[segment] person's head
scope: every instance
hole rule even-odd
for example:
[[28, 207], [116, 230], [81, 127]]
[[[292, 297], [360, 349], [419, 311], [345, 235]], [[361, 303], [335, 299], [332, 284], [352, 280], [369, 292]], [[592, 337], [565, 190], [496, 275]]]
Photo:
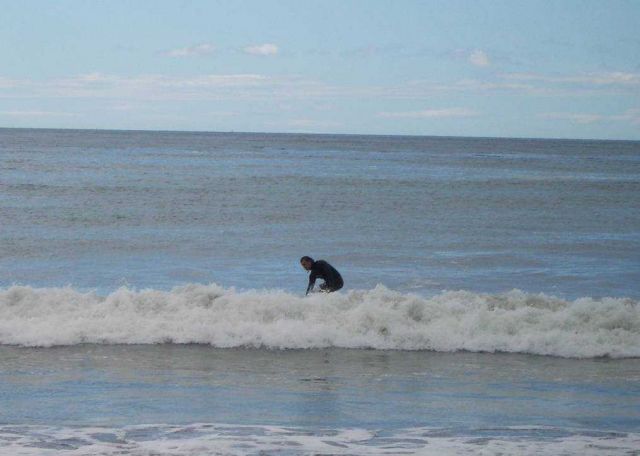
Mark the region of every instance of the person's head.
[[300, 263], [304, 269], [308, 271], [311, 270], [314, 263], [314, 261], [311, 257], [307, 256], [303, 256], [300, 260]]

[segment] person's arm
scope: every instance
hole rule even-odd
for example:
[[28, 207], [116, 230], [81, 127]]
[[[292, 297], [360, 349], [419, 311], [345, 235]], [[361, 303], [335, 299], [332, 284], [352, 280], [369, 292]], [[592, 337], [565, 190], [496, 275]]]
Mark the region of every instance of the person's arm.
[[307, 289], [305, 295], [306, 296], [314, 287], [316, 279], [316, 275], [315, 271], [312, 271], [309, 276], [309, 281]]

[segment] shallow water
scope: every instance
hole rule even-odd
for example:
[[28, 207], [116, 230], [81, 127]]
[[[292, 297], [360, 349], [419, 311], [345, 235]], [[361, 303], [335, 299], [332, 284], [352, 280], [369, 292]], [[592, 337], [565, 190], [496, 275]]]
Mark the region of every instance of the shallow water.
[[204, 422], [290, 426], [407, 428], [417, 426], [453, 428], [477, 428], [534, 425], [574, 428], [579, 427], [632, 431], [640, 428], [640, 359], [614, 360], [607, 359], [577, 360], [527, 355], [418, 352], [332, 349], [322, 350], [279, 350], [217, 349], [200, 345], [169, 345], [135, 346], [82, 345], [47, 349], [0, 347], [2, 397], [10, 398], [9, 406], [0, 411], [0, 422], [123, 425], [127, 424]]
[[[638, 448], [640, 420], [640, 360], [576, 360], [526, 355], [417, 352], [367, 350], [278, 350], [217, 349], [198, 345], [108, 346], [103, 344], [44, 349], [0, 347], [0, 396], [3, 400], [0, 423], [22, 423], [0, 425], [0, 454], [17, 447], [30, 449], [55, 448], [88, 454], [99, 449], [107, 454], [152, 454], [198, 454], [198, 448], [206, 454], [253, 454], [262, 451], [275, 455], [286, 449], [295, 455], [315, 451], [356, 454], [406, 451], [410, 454], [469, 453], [487, 448], [521, 454], [567, 451], [592, 451], [605, 444], [621, 453]], [[20, 438], [19, 442], [5, 440], [7, 435]]]

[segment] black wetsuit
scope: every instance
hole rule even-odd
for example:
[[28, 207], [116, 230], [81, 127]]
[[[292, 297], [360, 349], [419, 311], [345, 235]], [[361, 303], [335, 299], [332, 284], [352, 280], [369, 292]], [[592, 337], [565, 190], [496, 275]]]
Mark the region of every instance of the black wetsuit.
[[321, 291], [330, 292], [337, 291], [343, 287], [343, 280], [339, 272], [332, 266], [324, 260], [318, 260], [313, 263], [309, 278], [309, 284], [306, 293], [308, 294], [314, 286], [317, 278], [323, 279], [325, 283], [320, 286]]

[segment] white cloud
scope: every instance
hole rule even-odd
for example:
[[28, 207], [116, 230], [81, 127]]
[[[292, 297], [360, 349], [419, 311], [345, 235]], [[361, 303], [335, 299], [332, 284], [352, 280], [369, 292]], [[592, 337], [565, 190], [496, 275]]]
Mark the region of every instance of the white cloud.
[[267, 56], [274, 55], [278, 54], [279, 50], [278, 46], [274, 44], [268, 43], [263, 44], [250, 46], [245, 47], [243, 50], [245, 53], [253, 55]]
[[471, 52], [468, 57], [468, 62], [476, 66], [483, 67], [489, 66], [491, 63], [489, 58], [486, 53], [482, 50], [476, 49]]
[[165, 51], [164, 54], [169, 57], [180, 58], [187, 57], [191, 57], [204, 56], [212, 54], [216, 49], [214, 45], [210, 43], [203, 43], [192, 46]]
[[634, 125], [640, 125], [640, 107], [627, 110], [621, 114], [613, 115], [608, 115], [589, 113], [575, 113], [559, 112], [543, 113], [538, 116], [547, 119], [565, 120], [579, 124], [591, 124], [601, 122], [628, 122]]
[[393, 112], [379, 112], [377, 116], [388, 118], [435, 118], [458, 117], [470, 117], [479, 115], [479, 113], [473, 110], [466, 108], [447, 108], [443, 109], [432, 109], [417, 111]]

